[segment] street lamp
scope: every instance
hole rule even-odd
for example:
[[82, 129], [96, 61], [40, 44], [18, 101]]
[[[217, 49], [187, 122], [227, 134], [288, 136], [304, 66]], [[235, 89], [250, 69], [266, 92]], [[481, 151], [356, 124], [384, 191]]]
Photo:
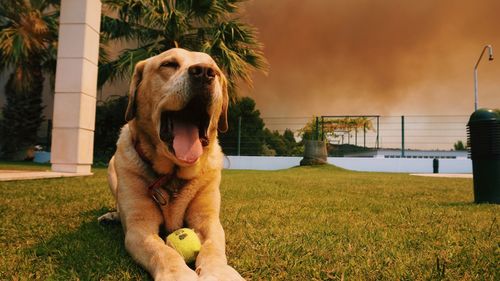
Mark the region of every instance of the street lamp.
[[474, 110], [476, 111], [478, 108], [478, 90], [477, 73], [477, 69], [480, 62], [486, 49], [490, 50], [489, 51], [489, 61], [493, 60], [493, 50], [491, 45], [486, 45], [483, 49], [479, 58], [474, 68]]

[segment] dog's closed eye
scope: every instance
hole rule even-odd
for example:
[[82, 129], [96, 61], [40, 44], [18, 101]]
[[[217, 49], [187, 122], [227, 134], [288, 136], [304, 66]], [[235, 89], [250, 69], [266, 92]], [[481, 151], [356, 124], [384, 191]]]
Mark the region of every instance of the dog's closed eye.
[[161, 64], [161, 67], [171, 68], [176, 69], [180, 67], [178, 66], [180, 66], [178, 62], [174, 60], [168, 60], [170, 61], [166, 61]]

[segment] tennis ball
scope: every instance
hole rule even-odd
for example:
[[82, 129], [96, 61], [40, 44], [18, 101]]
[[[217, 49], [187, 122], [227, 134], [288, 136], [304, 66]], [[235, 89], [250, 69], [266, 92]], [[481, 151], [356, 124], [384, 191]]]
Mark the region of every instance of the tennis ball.
[[167, 244], [178, 252], [184, 259], [186, 263], [191, 263], [195, 261], [198, 254], [201, 248], [201, 243], [196, 233], [192, 229], [186, 228], [182, 228], [175, 231], [167, 236]]

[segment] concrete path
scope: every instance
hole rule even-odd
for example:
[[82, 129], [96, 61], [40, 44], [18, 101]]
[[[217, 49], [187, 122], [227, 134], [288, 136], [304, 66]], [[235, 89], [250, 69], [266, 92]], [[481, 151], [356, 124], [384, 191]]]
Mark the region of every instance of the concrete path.
[[91, 173], [87, 174], [65, 173], [56, 172], [48, 171], [38, 171], [16, 170], [0, 170], [0, 181], [28, 180], [37, 179], [60, 178], [65, 177], [69, 177], [88, 176], [93, 174]]
[[454, 178], [473, 178], [473, 175], [471, 174], [441, 174], [437, 173], [439, 174], [412, 174], [410, 175], [417, 176], [434, 177]]

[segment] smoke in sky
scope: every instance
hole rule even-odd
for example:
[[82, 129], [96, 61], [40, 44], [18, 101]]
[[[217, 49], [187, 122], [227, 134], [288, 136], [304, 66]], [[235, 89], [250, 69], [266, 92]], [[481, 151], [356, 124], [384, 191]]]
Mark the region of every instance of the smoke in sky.
[[426, 0], [412, 1], [390, 0], [375, 1], [371, 0], [252, 0], [247, 3], [243, 12], [244, 19], [258, 28], [260, 40], [265, 44], [265, 52], [270, 64], [270, 70], [267, 76], [256, 74], [254, 78], [254, 89], [245, 89], [245, 93], [255, 98], [263, 116], [304, 116], [328, 114], [383, 114], [387, 115], [414, 114], [470, 114], [473, 108], [473, 68], [485, 44], [492, 44], [499, 55], [496, 61], [489, 62], [486, 57], [482, 60], [479, 70], [479, 104], [484, 107], [500, 107], [500, 0], [469, 1], [465, 0]]

